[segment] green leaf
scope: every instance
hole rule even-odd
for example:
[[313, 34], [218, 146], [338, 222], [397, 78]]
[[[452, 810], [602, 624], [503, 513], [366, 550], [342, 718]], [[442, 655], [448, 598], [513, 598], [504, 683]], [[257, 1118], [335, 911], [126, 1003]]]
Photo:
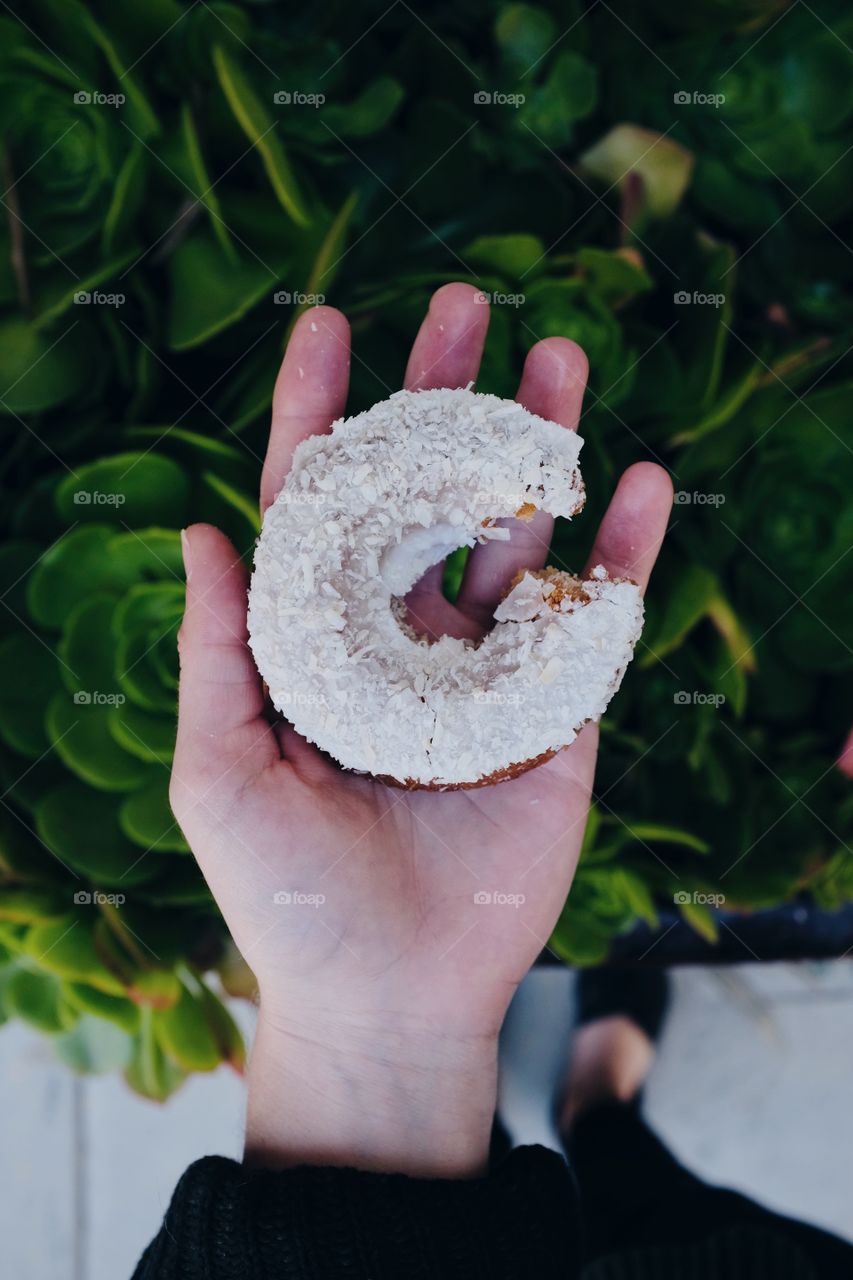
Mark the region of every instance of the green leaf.
[[110, 525], [90, 524], [74, 529], [48, 548], [40, 559], [29, 580], [27, 590], [27, 603], [30, 614], [37, 623], [50, 628], [61, 627], [82, 601], [95, 592], [122, 589], [134, 580], [133, 566], [109, 556], [108, 550], [115, 531]]
[[61, 687], [59, 663], [44, 639], [19, 631], [0, 642], [0, 737], [17, 752], [32, 759], [40, 758], [50, 745], [44, 725], [44, 705]]
[[542, 7], [520, 3], [514, 3], [502, 7], [495, 21], [495, 36], [504, 58], [516, 73], [523, 76], [539, 66], [556, 42], [558, 34], [554, 18]]
[[185, 150], [188, 170], [197, 199], [203, 204], [210, 218], [211, 228], [226, 256], [232, 261], [237, 261], [237, 256], [233, 240], [229, 231], [222, 218], [222, 213], [214, 183], [210, 181], [193, 115], [189, 103], [185, 102], [181, 109], [181, 135]]
[[381, 75], [376, 78], [353, 100], [345, 104], [328, 103], [323, 106], [323, 118], [329, 129], [339, 136], [361, 138], [374, 134], [388, 125], [405, 95], [402, 85], [391, 76]]
[[54, 1049], [60, 1061], [74, 1071], [84, 1075], [102, 1074], [124, 1069], [130, 1061], [132, 1050], [132, 1038], [117, 1026], [100, 1018], [83, 1015], [71, 1030], [57, 1036], [54, 1042]]
[[174, 716], [168, 717], [145, 710], [131, 703], [111, 707], [109, 715], [109, 730], [115, 742], [142, 762], [170, 765], [174, 751], [176, 728]]
[[304, 200], [284, 149], [275, 132], [275, 121], [258, 99], [235, 59], [220, 45], [216, 45], [212, 53], [214, 66], [227, 101], [234, 115], [253, 147], [260, 156], [274, 191], [282, 207], [299, 226], [309, 225], [309, 217]]
[[68, 913], [68, 898], [57, 891], [44, 889], [7, 886], [0, 886], [0, 920], [28, 924], [59, 919]]
[[205, 472], [202, 476], [203, 483], [232, 511], [243, 517], [246, 527], [246, 537], [255, 538], [260, 532], [260, 514], [257, 501], [248, 497], [225, 480], [212, 472]]
[[166, 1056], [155, 1037], [153, 1025], [153, 1013], [149, 1010], [144, 1010], [139, 1034], [135, 1041], [130, 1062], [125, 1072], [125, 1079], [132, 1089], [142, 1096], [155, 1101], [163, 1101], [171, 1095], [186, 1078], [186, 1074], [171, 1060]]
[[69, 1007], [63, 999], [61, 985], [53, 975], [39, 973], [26, 969], [17, 969], [10, 978], [4, 992], [4, 1002], [10, 1012], [42, 1033], [57, 1034], [73, 1026], [78, 1016], [75, 1010]]
[[55, 407], [73, 398], [83, 387], [88, 377], [88, 362], [81, 349], [79, 320], [70, 320], [59, 333], [44, 334], [32, 323], [21, 317], [11, 316], [0, 321], [0, 415], [18, 416], [38, 413]]
[[127, 797], [123, 803], [119, 815], [119, 821], [124, 834], [137, 845], [160, 852], [187, 852], [188, 847], [172, 813], [168, 796], [168, 775], [164, 769], [161, 775], [151, 784]]
[[146, 96], [135, 79], [130, 74], [131, 68], [126, 68], [112, 39], [100, 25], [92, 13], [81, 5], [81, 20], [95, 43], [102, 51], [122, 91], [126, 96], [131, 129], [145, 140], [159, 132], [159, 124]]
[[647, 822], [625, 819], [624, 822], [634, 839], [639, 841], [677, 844], [691, 849], [700, 854], [707, 854], [711, 848], [708, 843], [692, 833], [679, 828], [660, 823]]
[[669, 584], [668, 599], [656, 633], [646, 643], [648, 647], [638, 662], [640, 667], [648, 667], [680, 647], [689, 633], [708, 614], [713, 602], [720, 596], [720, 584], [718, 578], [709, 570], [698, 564], [689, 564], [680, 568], [677, 577]]
[[196, 231], [181, 242], [170, 258], [171, 298], [169, 307], [168, 340], [171, 349], [181, 351], [201, 345], [239, 320], [263, 298], [271, 295], [281, 275], [280, 263], [269, 265], [254, 258], [236, 261], [227, 259], [219, 245], [207, 231]]
[[600, 964], [607, 959], [611, 945], [611, 935], [608, 928], [588, 913], [566, 905], [552, 934], [549, 944], [556, 953], [569, 964], [581, 966]]
[[115, 659], [115, 644], [111, 630], [116, 601], [115, 595], [97, 592], [73, 609], [66, 622], [58, 648], [58, 655], [62, 661], [61, 674], [67, 689], [73, 696], [81, 692], [87, 694], [91, 704], [92, 696], [96, 691], [101, 695], [117, 693], [114, 665]]
[[46, 721], [48, 735], [56, 752], [72, 772], [92, 786], [110, 791], [124, 791], [142, 784], [148, 773], [146, 765], [137, 757], [117, 748], [115, 738], [110, 729], [112, 712], [121, 708], [79, 699], [105, 696], [97, 693], [78, 693], [73, 699], [67, 692], [56, 695], [49, 705]]
[[88, 876], [95, 884], [127, 893], [133, 885], [139, 884], [152, 877], [158, 869], [156, 855], [140, 856], [140, 851], [125, 839], [118, 821], [119, 799], [103, 791], [96, 791], [75, 780], [64, 783], [47, 794], [36, 807], [35, 820], [38, 835], [63, 863], [82, 875]]
[[625, 868], [614, 869], [612, 874], [616, 879], [616, 887], [624, 896], [632, 912], [652, 927], [658, 924], [658, 915], [651, 890], [646, 882], [637, 874]]
[[[358, 202], [358, 193], [354, 192], [346, 199], [335, 217], [322, 241], [309, 273], [304, 290], [305, 295], [309, 297], [325, 296], [325, 291], [330, 287], [336, 276], [338, 267], [343, 256], [349, 224]], [[297, 318], [310, 304], [304, 303], [297, 306], [290, 328], [295, 324]]]
[[111, 539], [107, 550], [109, 556], [119, 558], [129, 576], [136, 580], [183, 579], [183, 565], [180, 533], [173, 529], [151, 527], [118, 533]]
[[689, 901], [679, 905], [679, 911], [687, 923], [702, 937], [714, 945], [719, 939], [719, 929], [716, 918], [710, 908], [705, 904]]
[[479, 236], [462, 250], [464, 260], [488, 272], [495, 272], [508, 279], [515, 281], [527, 276], [540, 264], [544, 265], [546, 250], [544, 243], [538, 236], [525, 233], [516, 234]]
[[86, 302], [80, 295], [91, 295], [101, 284], [108, 283], [115, 286], [101, 292], [118, 295], [122, 294], [122, 283], [118, 278], [123, 269], [133, 262], [135, 254], [130, 251], [99, 264], [97, 268], [84, 277], [75, 280], [73, 287], [63, 289], [38, 315], [33, 325], [39, 329], [46, 329], [69, 311], [76, 305], [79, 309], [74, 315], [74, 321], [83, 320], [91, 314], [82, 308], [91, 305], [91, 298]]
[[166, 523], [183, 524], [186, 516], [189, 482], [182, 469], [170, 459], [152, 452], [125, 452], [80, 466], [73, 475], [66, 476], [57, 488], [55, 501], [58, 513], [66, 521], [96, 521], [112, 518], [126, 526], [155, 525]]
[[143, 145], [135, 141], [127, 152], [116, 174], [111, 201], [105, 217], [102, 229], [102, 246], [105, 254], [111, 254], [121, 245], [134, 238], [134, 222], [145, 194], [145, 180], [147, 175], [148, 155]]
[[610, 305], [619, 305], [653, 288], [653, 280], [635, 251], [631, 249], [604, 250], [588, 245], [577, 252], [575, 260], [584, 277], [599, 296]]
[[28, 932], [25, 951], [40, 967], [67, 979], [83, 981], [111, 994], [122, 995], [124, 988], [104, 966], [94, 946], [91, 922], [80, 918], [79, 909], [77, 916], [68, 915], [60, 920], [37, 925]]
[[154, 1030], [160, 1046], [178, 1066], [187, 1071], [212, 1071], [222, 1062], [222, 1047], [219, 1040], [220, 1028], [218, 1023], [214, 1024], [208, 1004], [199, 994], [194, 994], [184, 985], [178, 1002], [173, 1008], [154, 1012], [153, 1017]]
[[72, 981], [64, 983], [63, 990], [66, 1000], [82, 1012], [113, 1023], [126, 1032], [133, 1033], [138, 1029], [140, 1017], [138, 1008], [131, 999], [108, 994], [86, 983]]

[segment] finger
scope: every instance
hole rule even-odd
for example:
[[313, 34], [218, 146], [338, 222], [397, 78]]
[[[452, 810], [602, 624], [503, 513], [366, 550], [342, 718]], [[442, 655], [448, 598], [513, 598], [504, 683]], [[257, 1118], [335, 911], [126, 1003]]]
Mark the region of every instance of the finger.
[[665, 469], [652, 462], [641, 462], [633, 465], [623, 473], [600, 526], [584, 574], [599, 564], [603, 565], [611, 577], [629, 577], [645, 591], [665, 533], [673, 501], [672, 481]]
[[294, 450], [301, 441], [311, 435], [327, 433], [332, 422], [344, 414], [349, 380], [350, 352], [350, 331], [348, 322], [342, 313], [332, 307], [318, 306], [305, 311], [297, 321], [287, 347], [274, 389], [271, 430], [261, 483], [261, 508], [262, 514], [275, 498], [290, 467]]
[[414, 342], [404, 378], [404, 387], [409, 390], [431, 389], [443, 387], [458, 388], [476, 380], [489, 322], [489, 307], [480, 291], [467, 284], [457, 282], [444, 285], [432, 295], [428, 311]]
[[[412, 348], [404, 380], [406, 389], [419, 390], [440, 387], [463, 387], [476, 380], [489, 322], [489, 308], [481, 292], [469, 285], [460, 282], [446, 285], [435, 292]], [[442, 594], [443, 562], [432, 566], [406, 598], [407, 620], [419, 634], [435, 639], [445, 634], [468, 639], [479, 637], [480, 629], [458, 613]]]
[[[502, 519], [496, 523], [511, 530], [510, 542], [493, 541], [474, 549], [468, 560], [456, 607], [485, 626], [514, 576], [522, 569], [539, 569], [546, 563], [553, 527], [553, 519], [546, 512], [536, 512], [530, 520]], [[546, 339], [536, 344], [528, 354], [516, 399], [529, 411], [572, 430], [577, 428], [588, 371], [588, 361], [582, 349], [572, 341], [558, 337]]]
[[237, 553], [226, 537], [212, 526], [198, 524], [184, 531], [183, 540], [187, 585], [185, 613], [179, 637], [181, 668], [178, 729], [174, 769], [179, 781], [210, 773], [211, 766], [230, 776], [229, 781], [238, 785], [246, 773], [280, 754], [263, 716], [264, 698], [263, 688], [248, 646], [246, 611], [247, 573]]

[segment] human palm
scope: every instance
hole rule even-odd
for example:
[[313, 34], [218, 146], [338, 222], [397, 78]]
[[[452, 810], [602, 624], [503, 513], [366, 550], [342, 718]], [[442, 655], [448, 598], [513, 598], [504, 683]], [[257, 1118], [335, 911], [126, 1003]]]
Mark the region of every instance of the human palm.
[[[234, 550], [220, 532], [195, 525], [185, 536], [188, 583], [187, 613], [181, 636], [182, 673], [179, 730], [172, 786], [172, 805], [240, 949], [259, 979], [263, 1004], [285, 1016], [321, 1003], [339, 1015], [432, 1021], [463, 1034], [495, 1034], [514, 988], [546, 941], [570, 886], [583, 834], [595, 763], [597, 729], [588, 725], [574, 744], [535, 769], [500, 784], [461, 791], [405, 790], [343, 771], [284, 724], [271, 717], [246, 641], [246, 574]], [[271, 434], [260, 494], [263, 509], [274, 499], [300, 439], [326, 430], [344, 410], [349, 370], [349, 331], [342, 314], [324, 306], [302, 316], [293, 333], [276, 386]], [[546, 562], [551, 519], [540, 512], [528, 523], [515, 522], [510, 543], [493, 542], [472, 552], [456, 606], [441, 593], [441, 566], [433, 567], [407, 598], [410, 622], [425, 634], [481, 637], [509, 581], [521, 567], [538, 568]], [[662, 538], [671, 502], [670, 478], [654, 464], [638, 463], [624, 474], [600, 529], [589, 561], [646, 585]], [[471, 287], [457, 283], [437, 291], [414, 345], [406, 374], [407, 387], [463, 386], [476, 378], [489, 312]], [[586, 357], [566, 339], [548, 339], [531, 348], [517, 397], [526, 408], [574, 430], [577, 425], [586, 375]]]

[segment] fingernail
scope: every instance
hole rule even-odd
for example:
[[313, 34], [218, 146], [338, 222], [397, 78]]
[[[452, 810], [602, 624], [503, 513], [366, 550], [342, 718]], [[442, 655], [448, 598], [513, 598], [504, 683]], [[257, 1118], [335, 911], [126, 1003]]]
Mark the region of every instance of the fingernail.
[[180, 534], [181, 540], [183, 561], [185, 570], [185, 576], [188, 584], [191, 578], [191, 552], [189, 540], [186, 529], [182, 529]]

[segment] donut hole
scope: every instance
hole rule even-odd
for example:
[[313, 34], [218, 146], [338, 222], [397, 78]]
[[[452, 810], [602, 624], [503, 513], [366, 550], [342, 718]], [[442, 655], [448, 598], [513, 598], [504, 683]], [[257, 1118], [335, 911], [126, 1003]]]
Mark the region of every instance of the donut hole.
[[[500, 517], [478, 524], [473, 533], [456, 525], [438, 524], [432, 527], [413, 530], [387, 550], [382, 560], [382, 578], [391, 589], [391, 609], [396, 620], [405, 633], [433, 644], [445, 635], [464, 639], [476, 648], [496, 624], [492, 617], [479, 626], [468, 617], [460, 615], [455, 606], [470, 555], [482, 538], [484, 526], [494, 531], [492, 538], [507, 547], [529, 518], [526, 512], [520, 519]], [[537, 510], [530, 504], [530, 512]]]

